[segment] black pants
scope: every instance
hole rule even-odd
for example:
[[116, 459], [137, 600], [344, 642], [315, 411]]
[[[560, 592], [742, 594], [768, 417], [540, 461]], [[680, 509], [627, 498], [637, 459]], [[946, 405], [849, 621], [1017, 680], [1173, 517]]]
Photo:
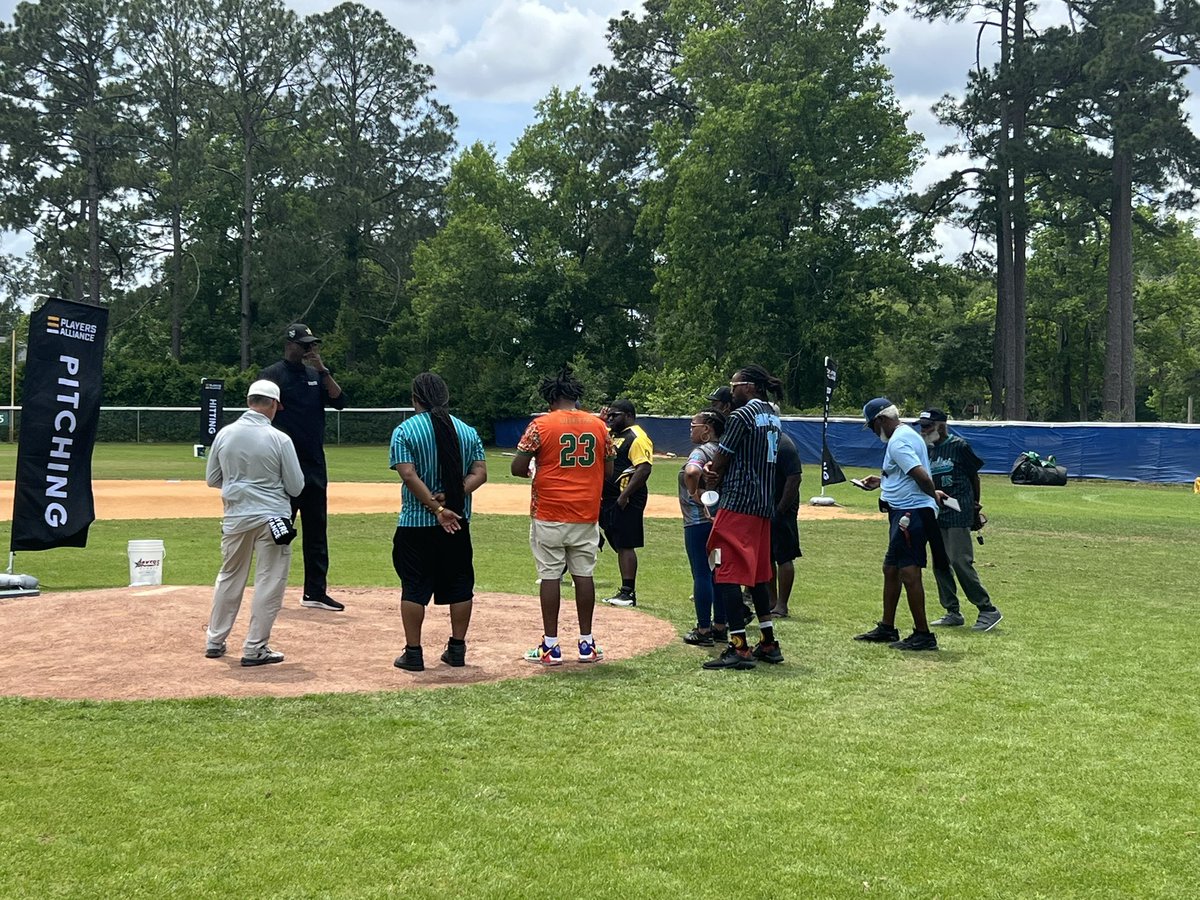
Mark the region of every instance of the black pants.
[[327, 489], [325, 473], [315, 476], [305, 473], [305, 486], [301, 494], [291, 501], [294, 522], [299, 515], [301, 523], [300, 532], [304, 565], [304, 597], [321, 598], [326, 594], [326, 582], [329, 565], [327, 534]]

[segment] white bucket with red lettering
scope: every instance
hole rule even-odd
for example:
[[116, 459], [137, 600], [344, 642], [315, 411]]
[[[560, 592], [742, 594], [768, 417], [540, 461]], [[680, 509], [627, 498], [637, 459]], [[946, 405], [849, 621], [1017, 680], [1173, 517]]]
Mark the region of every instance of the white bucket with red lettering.
[[163, 540], [129, 540], [127, 549], [130, 575], [130, 586], [162, 585], [163, 562], [165, 557], [165, 549]]

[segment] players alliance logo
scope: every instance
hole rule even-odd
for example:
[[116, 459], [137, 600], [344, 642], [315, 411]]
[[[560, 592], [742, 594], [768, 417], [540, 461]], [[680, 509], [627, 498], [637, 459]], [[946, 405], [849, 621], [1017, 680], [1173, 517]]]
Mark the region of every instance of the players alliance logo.
[[62, 316], [51, 315], [47, 316], [47, 325], [46, 330], [48, 334], [89, 342], [95, 342], [98, 330], [97, 325], [73, 320]]

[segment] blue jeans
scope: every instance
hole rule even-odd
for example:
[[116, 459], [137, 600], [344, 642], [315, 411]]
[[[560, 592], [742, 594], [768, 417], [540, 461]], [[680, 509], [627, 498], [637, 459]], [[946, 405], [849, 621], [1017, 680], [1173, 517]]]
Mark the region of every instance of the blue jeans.
[[712, 528], [712, 522], [706, 521], [700, 524], [684, 526], [684, 542], [693, 580], [693, 592], [698, 628], [708, 630], [714, 623], [725, 627], [726, 617], [724, 604], [714, 587], [713, 573], [708, 564], [707, 542]]

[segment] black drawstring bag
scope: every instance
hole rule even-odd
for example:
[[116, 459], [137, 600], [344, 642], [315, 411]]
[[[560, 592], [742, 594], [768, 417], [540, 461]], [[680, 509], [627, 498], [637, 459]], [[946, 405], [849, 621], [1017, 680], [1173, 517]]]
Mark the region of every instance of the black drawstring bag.
[[289, 545], [298, 533], [289, 518], [276, 516], [268, 519], [267, 524], [270, 530], [272, 538], [277, 545]]

